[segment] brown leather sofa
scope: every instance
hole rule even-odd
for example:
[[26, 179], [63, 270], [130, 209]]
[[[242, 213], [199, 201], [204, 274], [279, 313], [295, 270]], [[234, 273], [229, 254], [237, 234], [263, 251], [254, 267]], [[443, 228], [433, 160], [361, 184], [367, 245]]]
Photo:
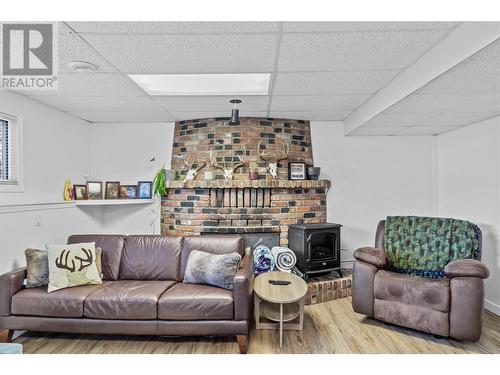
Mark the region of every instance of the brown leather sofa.
[[354, 311], [386, 322], [428, 332], [439, 336], [450, 337], [465, 341], [478, 341], [481, 335], [484, 300], [484, 280], [490, 275], [487, 267], [477, 260], [466, 259], [450, 262], [444, 269], [445, 278], [431, 279], [392, 272], [388, 271], [390, 264], [384, 248], [385, 220], [379, 222], [376, 233], [375, 247], [366, 247], [356, 250], [353, 255], [355, 259], [353, 271], [352, 290], [352, 304]]
[[[68, 243], [93, 242], [103, 250], [103, 284], [62, 289], [48, 294], [45, 287], [25, 289], [23, 285], [26, 275], [25, 267], [0, 276], [0, 329], [9, 330], [7, 339], [11, 339], [13, 330], [22, 330], [75, 333], [185, 336], [236, 335], [240, 351], [245, 354], [251, 314], [254, 272], [251, 248], [243, 249], [243, 239], [239, 236], [216, 236], [170, 237], [154, 235], [75, 235], [68, 238]], [[194, 249], [218, 254], [236, 252], [243, 255], [240, 267], [235, 276], [233, 291], [206, 285], [182, 283], [189, 253]]]

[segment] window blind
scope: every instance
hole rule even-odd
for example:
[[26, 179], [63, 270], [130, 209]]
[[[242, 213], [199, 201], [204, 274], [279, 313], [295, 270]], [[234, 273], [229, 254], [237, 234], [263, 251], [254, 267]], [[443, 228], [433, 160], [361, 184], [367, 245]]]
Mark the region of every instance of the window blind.
[[18, 180], [18, 128], [16, 119], [0, 113], [0, 184], [17, 184]]

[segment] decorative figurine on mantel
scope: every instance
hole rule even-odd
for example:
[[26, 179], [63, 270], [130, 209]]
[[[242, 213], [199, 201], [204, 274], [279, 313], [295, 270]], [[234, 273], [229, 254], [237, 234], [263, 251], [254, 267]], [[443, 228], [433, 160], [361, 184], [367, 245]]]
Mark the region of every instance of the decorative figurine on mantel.
[[[210, 154], [210, 165], [215, 168], [221, 169], [223, 172], [224, 177], [225, 181], [229, 181], [233, 180], [236, 169], [245, 165], [245, 159], [239, 154], [237, 154], [237, 156], [239, 160], [240, 161], [231, 167], [227, 166], [225, 160], [222, 165], [221, 165], [216, 162], [216, 158], [212, 150], [211, 149]], [[246, 150], [244, 146], [241, 154], [246, 155]]]
[[[185, 183], [189, 181], [194, 180], [200, 170], [206, 165], [206, 161], [202, 159], [196, 159], [195, 162], [191, 162], [191, 159], [192, 155], [190, 154], [184, 158], [184, 164], [188, 167], [188, 171], [185, 177], [184, 178], [183, 183]], [[193, 166], [196, 165], [196, 167]]]
[[288, 157], [289, 149], [289, 145], [286, 141], [281, 144], [281, 149], [277, 154], [271, 155], [270, 151], [260, 151], [261, 147], [261, 141], [259, 141], [257, 148], [258, 156], [268, 164], [267, 168], [273, 179], [278, 179], [277, 171], [278, 167], [278, 163], [282, 160], [286, 159]]

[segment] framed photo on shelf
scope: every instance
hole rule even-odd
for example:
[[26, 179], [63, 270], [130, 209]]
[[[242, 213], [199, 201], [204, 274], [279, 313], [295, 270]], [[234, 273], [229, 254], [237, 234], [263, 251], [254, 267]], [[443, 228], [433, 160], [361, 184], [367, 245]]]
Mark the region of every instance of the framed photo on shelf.
[[75, 185], [77, 184], [73, 185], [74, 196], [75, 200], [86, 200], [87, 198], [87, 186], [85, 185]]
[[114, 181], [107, 181], [105, 185], [105, 199], [118, 199], [119, 197], [120, 186], [120, 182]]
[[92, 200], [103, 199], [103, 186], [101, 181], [87, 181], [86, 188], [87, 186], [87, 196], [89, 200]]
[[289, 176], [289, 180], [303, 180], [307, 179], [306, 170], [306, 164], [301, 162], [289, 162], [288, 164]]
[[120, 185], [120, 189], [119, 196], [120, 199], [136, 199], [137, 197], [137, 185]]
[[141, 199], [151, 199], [152, 197], [152, 181], [139, 181], [138, 184], [138, 198]]

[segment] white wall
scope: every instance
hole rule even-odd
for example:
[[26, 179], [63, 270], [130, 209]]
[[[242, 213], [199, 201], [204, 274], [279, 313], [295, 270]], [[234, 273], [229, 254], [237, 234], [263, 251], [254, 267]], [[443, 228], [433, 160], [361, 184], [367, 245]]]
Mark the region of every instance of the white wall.
[[[151, 181], [159, 168], [165, 163], [166, 168], [170, 167], [171, 154], [173, 138], [174, 123], [162, 122], [164, 123], [129, 123], [107, 124], [92, 124], [91, 129], [90, 160], [90, 178], [102, 181], [119, 181], [123, 184], [135, 184], [139, 181]], [[141, 206], [105, 207], [99, 208], [104, 214], [104, 223], [101, 232], [130, 234], [145, 233], [160, 233], [159, 219], [159, 202], [156, 204]], [[155, 157], [155, 162], [149, 161]], [[156, 225], [151, 225], [154, 221]]]
[[343, 247], [347, 250], [341, 254], [344, 262], [352, 260], [352, 252], [361, 246], [373, 246], [376, 226], [379, 221], [389, 215], [433, 215], [433, 144], [432, 137], [395, 137], [383, 136], [345, 137], [342, 122], [313, 122], [311, 124], [311, 133], [315, 165], [322, 167], [321, 178], [332, 180], [332, 187], [327, 196], [327, 221], [342, 224]]
[[[0, 273], [6, 272], [18, 266], [24, 265], [24, 249], [28, 247], [43, 247], [46, 243], [66, 241], [68, 234], [97, 229], [101, 217], [88, 216], [72, 205], [53, 204], [62, 201], [65, 178], [71, 179], [72, 183], [84, 182], [84, 175], [89, 167], [89, 150], [90, 134], [89, 123], [78, 119], [18, 94], [6, 91], [0, 91], [0, 112], [21, 117], [23, 131], [22, 148], [24, 163], [24, 190], [20, 192], [0, 192]], [[38, 205], [24, 206], [28, 203], [37, 203]], [[38, 220], [40, 225], [35, 225]]]
[[438, 136], [438, 203], [440, 216], [460, 218], [472, 221], [481, 227], [483, 235], [483, 246], [482, 261], [489, 267], [491, 275], [486, 281], [486, 308], [500, 315], [500, 248], [500, 116], [492, 119], [445, 134]]

